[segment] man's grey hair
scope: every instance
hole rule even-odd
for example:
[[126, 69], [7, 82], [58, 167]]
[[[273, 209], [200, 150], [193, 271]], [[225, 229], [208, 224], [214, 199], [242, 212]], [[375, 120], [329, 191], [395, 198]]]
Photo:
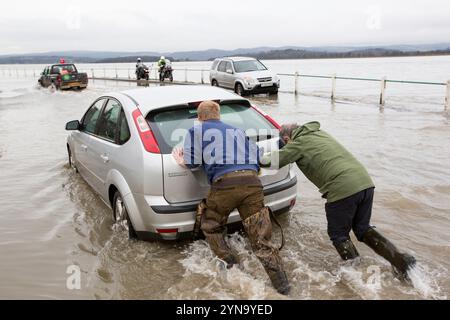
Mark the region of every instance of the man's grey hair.
[[286, 136], [287, 136], [290, 138], [292, 138], [292, 133], [299, 128], [299, 125], [294, 123], [292, 124], [286, 124], [281, 126], [280, 133], [280, 138], [284, 139], [282, 138]]

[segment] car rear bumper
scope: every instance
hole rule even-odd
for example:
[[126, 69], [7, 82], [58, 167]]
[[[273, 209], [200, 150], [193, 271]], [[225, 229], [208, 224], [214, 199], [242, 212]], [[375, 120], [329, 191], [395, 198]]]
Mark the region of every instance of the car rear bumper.
[[[197, 209], [197, 203], [191, 203], [184, 205], [154, 204], [162, 201], [157, 197], [136, 197], [139, 214], [143, 225], [140, 227], [134, 226], [140, 239], [145, 240], [153, 240], [157, 239], [170, 240], [178, 240], [189, 236], [194, 227], [195, 219], [195, 213]], [[277, 213], [289, 211], [295, 203], [297, 196], [297, 179], [295, 175], [290, 175], [288, 178], [278, 183], [265, 188], [264, 192], [265, 196], [265, 204]], [[228, 221], [229, 226], [240, 222], [240, 216], [236, 209], [230, 215]]]
[[87, 83], [75, 82], [70, 82], [66, 83], [61, 83], [60, 88], [62, 89], [66, 89], [77, 88], [77, 87], [81, 88], [85, 88], [87, 87]]
[[[154, 232], [149, 232], [137, 231], [136, 233], [139, 239], [143, 241], [174, 241], [192, 240], [193, 235], [193, 231], [178, 232], [171, 235]], [[235, 221], [237, 222], [227, 223], [227, 230], [230, 234], [240, 230], [243, 228], [242, 221]], [[272, 212], [275, 215], [280, 215], [288, 212], [292, 209], [292, 205], [290, 205]]]

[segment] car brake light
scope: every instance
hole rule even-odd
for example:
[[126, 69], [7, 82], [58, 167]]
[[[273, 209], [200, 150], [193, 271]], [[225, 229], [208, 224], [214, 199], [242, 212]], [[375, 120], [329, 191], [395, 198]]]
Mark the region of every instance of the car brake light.
[[178, 233], [178, 229], [157, 229], [157, 232], [161, 234], [176, 233]]
[[[197, 107], [204, 101], [194, 101], [196, 102], [192, 102], [188, 103], [189, 107], [195, 108], [199, 108]], [[220, 102], [220, 100], [212, 100], [215, 102], [219, 104]]]
[[270, 116], [262, 110], [257, 107], [252, 105], [252, 108], [255, 110], [267, 119], [273, 126], [279, 130], [281, 129], [281, 126]]
[[154, 135], [145, 119], [142, 114], [138, 107], [137, 109], [132, 112], [132, 116], [135, 122], [136, 127], [139, 133], [141, 140], [146, 151], [151, 153], [160, 154], [160, 149]]
[[294, 200], [291, 200], [290, 205], [290, 209], [291, 209], [295, 206], [296, 202], [296, 199], [292, 199]]

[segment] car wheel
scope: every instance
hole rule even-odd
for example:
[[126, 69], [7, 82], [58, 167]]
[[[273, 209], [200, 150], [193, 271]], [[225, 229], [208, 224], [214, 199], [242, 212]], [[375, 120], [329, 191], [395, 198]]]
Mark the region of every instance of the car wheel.
[[77, 173], [78, 173], [78, 169], [76, 167], [73, 159], [73, 155], [70, 149], [70, 147], [68, 147], [68, 156], [69, 168], [72, 169]]
[[125, 204], [121, 195], [117, 190], [113, 199], [113, 211], [115, 223], [116, 227], [117, 226], [121, 229], [128, 231], [129, 239], [137, 239], [137, 235], [133, 227], [126, 208]]
[[237, 83], [235, 89], [235, 93], [241, 96], [244, 96], [245, 95], [245, 91], [242, 85], [243, 84]]
[[274, 91], [270, 91], [269, 94], [270, 95], [278, 95], [278, 90], [272, 90]]
[[214, 79], [213, 81], [212, 79], [211, 85], [215, 87], [218, 87], [219, 86], [217, 81]]

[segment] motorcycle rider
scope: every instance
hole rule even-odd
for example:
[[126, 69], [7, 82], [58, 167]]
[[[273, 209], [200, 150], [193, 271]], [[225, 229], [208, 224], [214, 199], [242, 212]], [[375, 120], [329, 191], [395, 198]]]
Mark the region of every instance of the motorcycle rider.
[[145, 66], [143, 63], [141, 58], [138, 58], [137, 60], [136, 69], [140, 69], [138, 68]]
[[148, 67], [143, 63], [141, 58], [139, 58], [137, 59], [136, 68], [136, 75], [139, 81], [140, 78], [144, 78], [143, 70], [144, 70]]
[[158, 62], [159, 71], [160, 73], [165, 66], [166, 66], [167, 62], [164, 56], [161, 56], [159, 61]]

